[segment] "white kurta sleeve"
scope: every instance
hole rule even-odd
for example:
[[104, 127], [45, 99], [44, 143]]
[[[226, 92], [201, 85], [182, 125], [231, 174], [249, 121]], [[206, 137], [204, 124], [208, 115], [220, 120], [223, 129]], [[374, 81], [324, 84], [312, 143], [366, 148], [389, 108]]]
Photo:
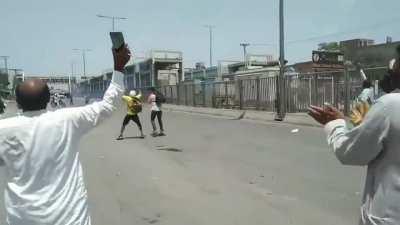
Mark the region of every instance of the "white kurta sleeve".
[[325, 126], [325, 131], [328, 137], [328, 143], [341, 163], [347, 165], [366, 165], [371, 161], [376, 158], [383, 148], [383, 143], [388, 134], [390, 126], [390, 122], [383, 104], [378, 101], [370, 110], [367, 114], [363, 122], [358, 126], [350, 130], [348, 128], [345, 121], [343, 119], [332, 121]]
[[111, 116], [111, 113], [114, 111], [121, 100], [121, 97], [124, 90], [124, 75], [120, 72], [114, 71], [112, 80], [104, 95], [102, 100], [98, 102], [95, 102], [86, 106], [81, 107], [73, 108], [68, 113], [72, 121], [74, 126], [78, 131], [81, 134], [85, 133], [97, 125], [106, 118]]

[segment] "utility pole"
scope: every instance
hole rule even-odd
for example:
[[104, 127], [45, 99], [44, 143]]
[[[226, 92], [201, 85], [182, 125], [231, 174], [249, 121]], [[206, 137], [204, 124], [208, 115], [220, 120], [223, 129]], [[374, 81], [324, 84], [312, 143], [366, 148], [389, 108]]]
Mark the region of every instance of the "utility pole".
[[212, 61], [213, 53], [213, 41], [212, 43], [213, 35], [213, 29], [216, 27], [212, 25], [205, 25], [203, 26], [209, 29], [209, 46], [210, 50], [209, 48], [210, 60], [210, 67], [214, 66], [213, 65], [213, 59]]
[[98, 16], [96, 17], [108, 19], [112, 20], [112, 30], [114, 33], [115, 29], [115, 20], [124, 20], [128, 19], [124, 17], [119, 17], [111, 16], [101, 15], [99, 14], [95, 16]]
[[73, 49], [73, 51], [80, 51], [82, 53], [83, 63], [83, 76], [86, 77], [86, 52], [91, 51], [91, 49]]
[[285, 103], [286, 103], [285, 98], [285, 92], [284, 83], [285, 85], [284, 79], [285, 63], [284, 34], [284, 0], [280, 0], [279, 3], [279, 27], [280, 33], [279, 37], [280, 41], [280, 55], [279, 59], [280, 69], [279, 76], [277, 80], [277, 94], [276, 98], [277, 102], [276, 107], [277, 114], [275, 116], [275, 120], [279, 121], [283, 121], [285, 117], [285, 108], [286, 110]]
[[345, 90], [344, 97], [345, 97], [344, 102], [344, 115], [348, 116], [350, 113], [350, 86], [349, 82], [350, 82], [349, 72], [351, 68], [354, 65], [350, 62], [352, 61], [345, 61], [344, 64], [344, 80], [345, 78], [344, 85]]
[[245, 67], [247, 67], [247, 58], [246, 60], [247, 56], [247, 47], [250, 46], [250, 43], [240, 43], [240, 46], [244, 47], [243, 48], [244, 57], [244, 61], [243, 62], [245, 63]]

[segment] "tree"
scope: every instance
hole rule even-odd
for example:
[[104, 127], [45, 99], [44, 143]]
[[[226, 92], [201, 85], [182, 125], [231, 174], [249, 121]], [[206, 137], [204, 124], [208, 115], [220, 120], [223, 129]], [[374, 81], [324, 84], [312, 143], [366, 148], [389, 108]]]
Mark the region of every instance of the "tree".
[[340, 50], [340, 46], [339, 46], [338, 42], [323, 42], [318, 45], [318, 50], [331, 51], [335, 51]]

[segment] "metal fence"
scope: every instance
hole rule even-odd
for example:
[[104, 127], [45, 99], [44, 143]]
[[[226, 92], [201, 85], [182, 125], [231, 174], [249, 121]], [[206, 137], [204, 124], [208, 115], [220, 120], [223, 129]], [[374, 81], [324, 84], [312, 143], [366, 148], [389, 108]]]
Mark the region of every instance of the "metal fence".
[[[242, 77], [234, 81], [214, 82], [184, 83], [159, 87], [158, 89], [166, 98], [167, 103], [181, 105], [220, 108], [243, 109], [249, 109], [271, 111], [275, 111], [277, 76], [267, 76], [256, 78], [252, 77], [247, 79]], [[309, 105], [323, 106], [326, 102], [337, 107], [341, 110], [347, 112], [351, 109], [353, 100], [362, 92], [362, 82], [361, 77], [358, 71], [337, 71], [333, 72], [298, 74], [285, 77], [285, 85], [286, 111], [290, 113], [302, 112], [306, 112]], [[80, 92], [92, 97], [100, 97], [103, 93], [105, 88], [108, 83], [105, 81], [98, 81], [98, 83], [92, 83], [80, 88]], [[370, 79], [377, 79], [386, 72], [386, 68], [363, 69]], [[133, 86], [132, 78], [127, 75], [126, 80], [127, 89], [140, 89], [146, 96], [147, 92], [147, 88], [138, 88]], [[346, 83], [346, 76], [348, 79]]]
[[[267, 78], [243, 79], [234, 81], [190, 84], [183, 84], [161, 87], [160, 86], [159, 91], [166, 96], [167, 102], [171, 104], [220, 108], [226, 108], [247, 109], [271, 111], [275, 110], [276, 89], [277, 77], [265, 77]], [[344, 77], [344, 72], [334, 72], [330, 73], [301, 74], [285, 78], [286, 111], [290, 113], [301, 112], [306, 112], [310, 105], [323, 106], [325, 102], [331, 104], [344, 111], [347, 103], [349, 110], [352, 106], [352, 101], [362, 92], [362, 80], [359, 78], [350, 78], [348, 82], [348, 87], [349, 91], [348, 96], [349, 101], [346, 102], [346, 87]]]

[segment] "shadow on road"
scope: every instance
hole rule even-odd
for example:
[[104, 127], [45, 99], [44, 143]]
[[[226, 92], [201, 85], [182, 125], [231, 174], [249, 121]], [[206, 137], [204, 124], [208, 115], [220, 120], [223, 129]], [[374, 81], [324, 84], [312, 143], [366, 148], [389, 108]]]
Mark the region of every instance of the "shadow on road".
[[146, 137], [138, 136], [134, 136], [130, 137], [124, 137], [124, 139], [143, 139]]
[[178, 152], [183, 152], [183, 150], [175, 148], [165, 147], [158, 147], [157, 150], [162, 151]]

